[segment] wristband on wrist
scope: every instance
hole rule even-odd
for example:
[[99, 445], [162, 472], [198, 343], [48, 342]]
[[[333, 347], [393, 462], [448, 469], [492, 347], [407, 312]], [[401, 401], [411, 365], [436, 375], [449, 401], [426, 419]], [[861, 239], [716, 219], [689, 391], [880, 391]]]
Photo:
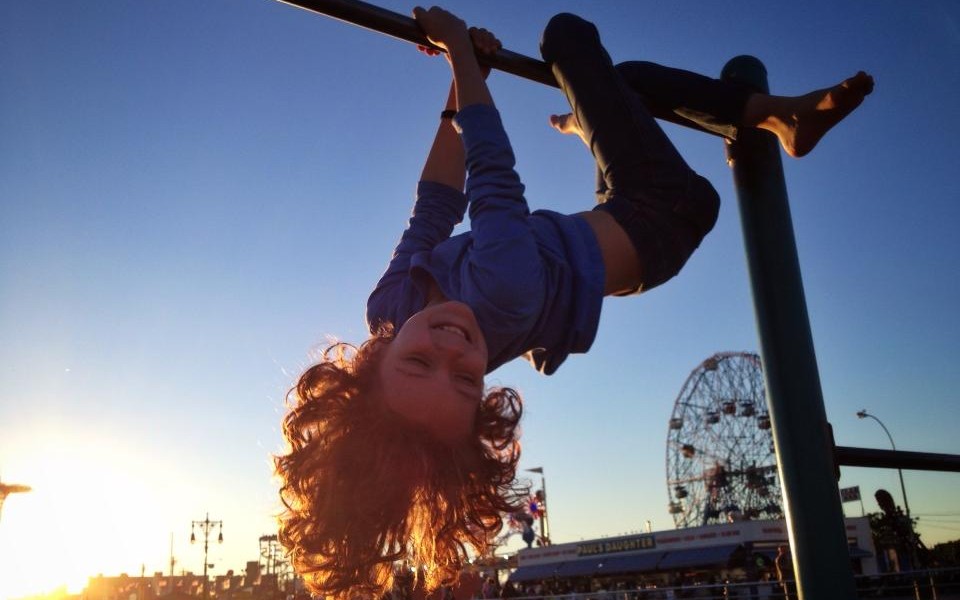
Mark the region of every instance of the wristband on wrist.
[[443, 110], [441, 113], [441, 119], [452, 119], [457, 113], [457, 111], [452, 109], [446, 109], [448, 110]]

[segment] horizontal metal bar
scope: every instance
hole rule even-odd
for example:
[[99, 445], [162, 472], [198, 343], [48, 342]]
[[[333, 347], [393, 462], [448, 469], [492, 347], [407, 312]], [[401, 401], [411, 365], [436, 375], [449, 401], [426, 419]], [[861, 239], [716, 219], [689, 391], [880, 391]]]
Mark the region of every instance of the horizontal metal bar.
[[[429, 42], [413, 18], [358, 0], [278, 0], [283, 3], [330, 17], [405, 41], [442, 50]], [[502, 48], [494, 55], [478, 55], [480, 62], [495, 69], [539, 83], [554, 87], [560, 87], [550, 68], [545, 62], [517, 53]], [[719, 135], [678, 114], [664, 114], [657, 117], [672, 123], [713, 135]]]
[[844, 466], [869, 467], [899, 469], [951, 472], [960, 472], [960, 455], [892, 450], [872, 449], [836, 446], [835, 455], [837, 463]]
[[[280, 0], [281, 2], [388, 35], [404, 41], [436, 48], [427, 39], [413, 18], [357, 0]], [[493, 68], [537, 82], [555, 87], [559, 86], [548, 65], [544, 62], [502, 48], [494, 55], [478, 57], [482, 62]]]

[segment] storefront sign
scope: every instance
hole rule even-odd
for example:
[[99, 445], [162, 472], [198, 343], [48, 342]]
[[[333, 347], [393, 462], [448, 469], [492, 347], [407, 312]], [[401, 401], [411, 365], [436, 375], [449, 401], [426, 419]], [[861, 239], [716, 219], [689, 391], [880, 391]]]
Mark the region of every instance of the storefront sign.
[[605, 540], [580, 544], [576, 547], [578, 556], [587, 556], [652, 549], [656, 547], [654, 535], [645, 535], [641, 536], [611, 540]]

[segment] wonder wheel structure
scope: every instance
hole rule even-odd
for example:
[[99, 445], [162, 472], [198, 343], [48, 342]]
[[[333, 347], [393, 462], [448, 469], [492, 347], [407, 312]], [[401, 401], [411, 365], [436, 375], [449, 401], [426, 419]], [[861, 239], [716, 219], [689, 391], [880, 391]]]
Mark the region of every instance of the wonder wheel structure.
[[670, 497], [669, 510], [678, 528], [692, 527], [743, 520], [783, 518], [781, 493], [760, 360], [756, 354], [740, 352], [723, 352], [710, 357], [693, 370], [680, 391], [669, 424], [666, 450], [667, 484]]

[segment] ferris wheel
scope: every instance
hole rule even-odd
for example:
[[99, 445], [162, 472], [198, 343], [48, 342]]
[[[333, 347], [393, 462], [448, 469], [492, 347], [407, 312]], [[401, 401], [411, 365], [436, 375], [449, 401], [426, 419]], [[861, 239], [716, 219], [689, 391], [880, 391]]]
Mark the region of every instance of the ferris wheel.
[[668, 493], [670, 497], [669, 510], [678, 528], [691, 527], [742, 520], [782, 518], [781, 494], [769, 415], [766, 408], [764, 385], [759, 355], [740, 352], [723, 352], [710, 357], [693, 370], [680, 391], [669, 423], [666, 452]]

